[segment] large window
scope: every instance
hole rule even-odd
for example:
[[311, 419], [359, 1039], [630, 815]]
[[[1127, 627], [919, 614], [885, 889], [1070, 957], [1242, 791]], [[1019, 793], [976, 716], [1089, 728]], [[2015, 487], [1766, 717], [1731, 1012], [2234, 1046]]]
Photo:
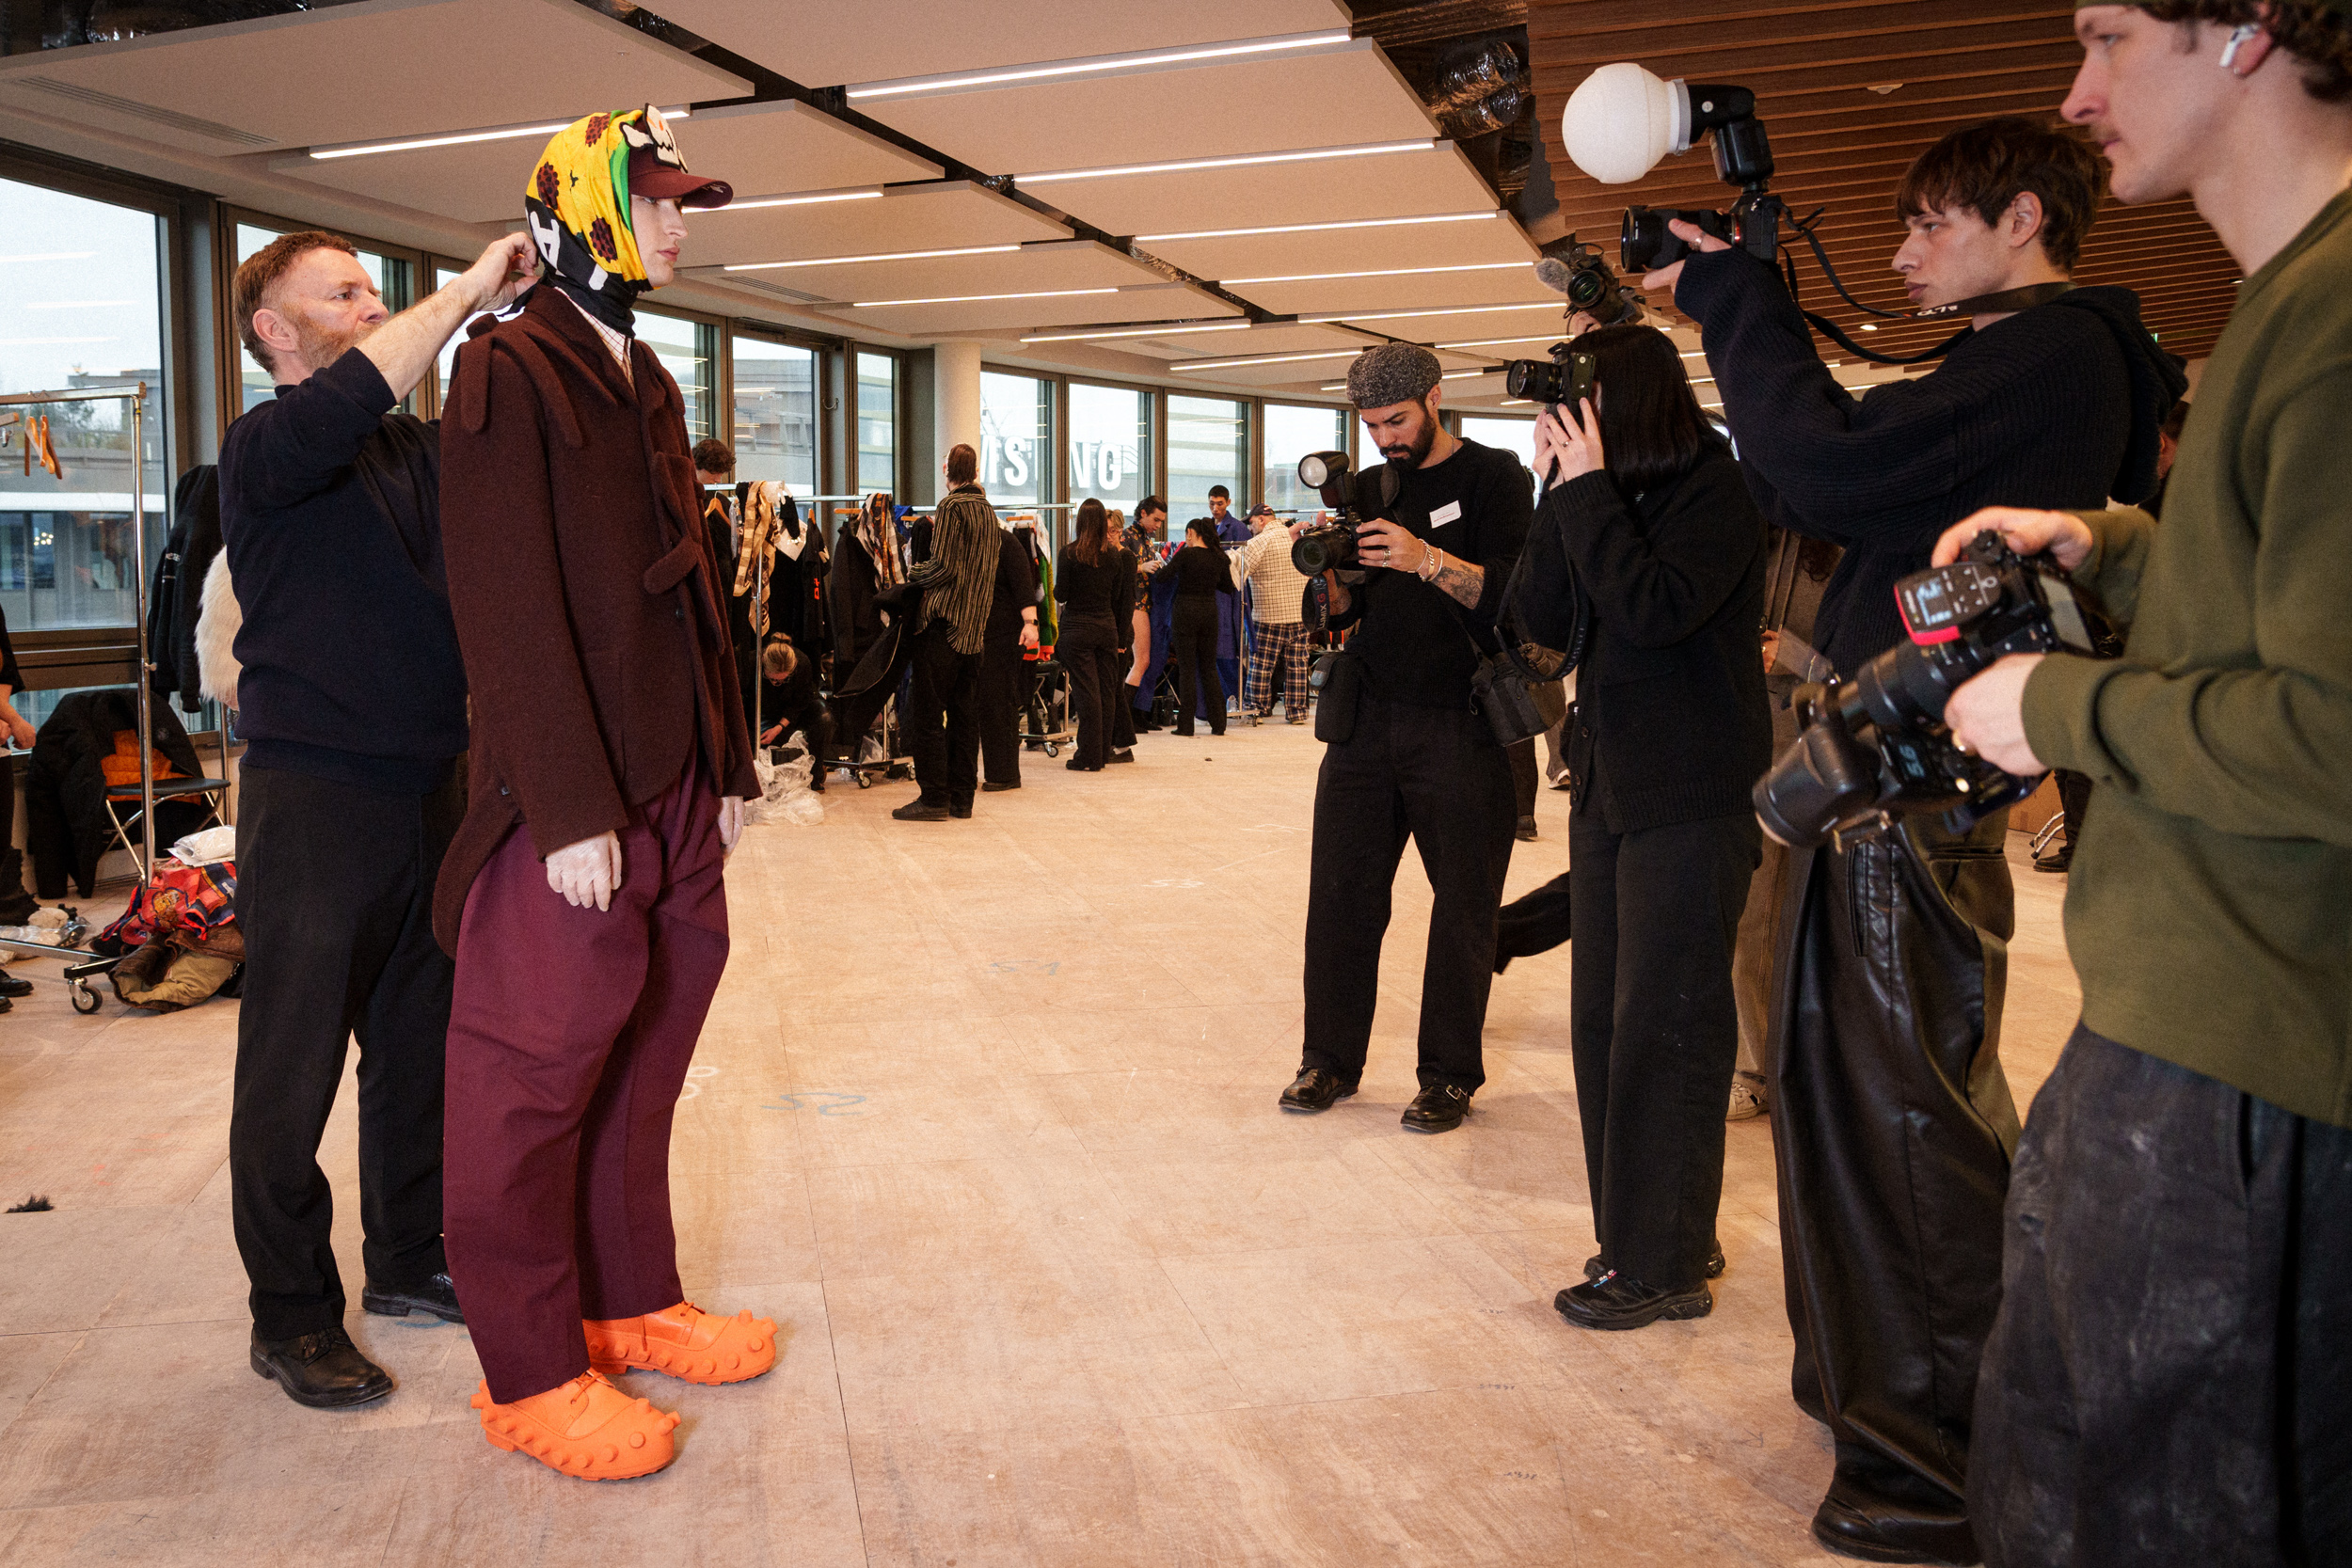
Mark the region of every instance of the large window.
[[[133, 454], [128, 404], [117, 401], [14, 407], [19, 421], [0, 430], [0, 605], [17, 640], [37, 629], [133, 626], [136, 620], [134, 578], [149, 570], [164, 546], [168, 484], [165, 456], [168, 417], [163, 362], [164, 220], [151, 213], [0, 179], [0, 230], [10, 237], [0, 259], [0, 391], [18, 392], [148, 384], [142, 451]], [[135, 560], [131, 518], [134, 460], [142, 466], [150, 562]], [[53, 478], [38, 461], [27, 462], [26, 420], [43, 420], [62, 475]]]
[[713, 326], [641, 309], [635, 312], [636, 333], [678, 384], [685, 404], [684, 414], [690, 441], [698, 442], [712, 436], [716, 398], [715, 364], [718, 334]]
[[1170, 519], [1179, 532], [1184, 520], [1209, 514], [1207, 492], [1212, 485], [1224, 484], [1234, 499], [1236, 512], [1247, 512], [1248, 499], [1248, 470], [1249, 441], [1248, 404], [1237, 401], [1170, 394], [1168, 400], [1168, 477]]
[[857, 378], [856, 436], [858, 486], [860, 493], [897, 492], [896, 409], [898, 359], [888, 355], [862, 352], [856, 354]]
[[[449, 341], [441, 350], [438, 356], [437, 410], [444, 405], [458, 347], [468, 341], [470, 326], [484, 312], [477, 312], [466, 317]], [[462, 270], [443, 264], [436, 264], [433, 273], [433, 286], [436, 293], [462, 276]]]
[[1513, 452], [1533, 478], [1535, 421], [1526, 419], [1492, 418], [1465, 415], [1460, 420], [1459, 435], [1484, 445]]
[[1263, 481], [1264, 499], [1279, 513], [1321, 507], [1321, 497], [1299, 483], [1295, 469], [1301, 457], [1318, 451], [1347, 451], [1346, 413], [1341, 409], [1268, 404], [1263, 408], [1264, 464]]
[[732, 341], [733, 384], [733, 442], [739, 481], [780, 481], [803, 498], [818, 494], [818, 354], [812, 350], [737, 334]]
[[[405, 309], [414, 299], [413, 268], [411, 261], [363, 247], [357, 254], [388, 309], [394, 313]], [[240, 370], [240, 395], [237, 412], [241, 413], [274, 395], [275, 377], [240, 346], [237, 354]], [[241, 220], [234, 228], [235, 261], [239, 265], [289, 230]], [[224, 334], [234, 336], [237, 325], [233, 320], [223, 323]], [[402, 405], [414, 408], [414, 393]]]
[[1130, 515], [1152, 486], [1153, 394], [1136, 389], [1072, 383], [1068, 388], [1069, 426], [1069, 498], [1073, 501], [1093, 498]]
[[1036, 505], [1052, 499], [1053, 489], [1049, 468], [1053, 446], [1053, 383], [1042, 379], [984, 371], [981, 375], [981, 442], [979, 451], [979, 481], [1000, 511], [1009, 506]]

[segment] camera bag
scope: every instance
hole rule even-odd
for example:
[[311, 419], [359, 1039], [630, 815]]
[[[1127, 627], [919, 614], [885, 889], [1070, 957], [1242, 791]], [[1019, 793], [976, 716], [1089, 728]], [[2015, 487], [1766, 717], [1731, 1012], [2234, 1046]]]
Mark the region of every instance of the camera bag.
[[1323, 654], [1314, 661], [1309, 680], [1315, 692], [1313, 714], [1315, 737], [1327, 744], [1344, 743], [1352, 736], [1357, 719], [1362, 676], [1361, 662], [1343, 648]]

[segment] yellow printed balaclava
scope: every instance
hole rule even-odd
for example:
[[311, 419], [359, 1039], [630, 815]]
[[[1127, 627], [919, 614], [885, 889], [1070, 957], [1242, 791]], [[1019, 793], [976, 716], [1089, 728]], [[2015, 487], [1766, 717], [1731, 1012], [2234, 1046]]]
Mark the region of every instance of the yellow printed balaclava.
[[620, 332], [633, 332], [633, 299], [650, 287], [631, 223], [632, 173], [648, 198], [677, 198], [690, 206], [722, 206], [733, 194], [724, 182], [691, 179], [661, 114], [650, 104], [625, 112], [591, 114], [552, 137], [535, 166], [525, 194], [527, 225], [549, 275], [548, 281], [597, 320]]

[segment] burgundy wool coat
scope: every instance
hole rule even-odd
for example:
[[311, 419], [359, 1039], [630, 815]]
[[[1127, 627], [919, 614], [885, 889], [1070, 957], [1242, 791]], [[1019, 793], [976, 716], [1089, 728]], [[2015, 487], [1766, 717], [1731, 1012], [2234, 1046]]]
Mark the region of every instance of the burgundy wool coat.
[[442, 866], [434, 907], [436, 938], [453, 955], [465, 900], [480, 870], [509, 831], [520, 824], [540, 857], [627, 824], [630, 808], [656, 798], [701, 757], [723, 795], [758, 797], [727, 627], [722, 616], [679, 388], [647, 346], [632, 341], [630, 376], [574, 304], [543, 286], [509, 319], [478, 323], [458, 352], [441, 423], [441, 517], [452, 604], [473, 708], [468, 811]]

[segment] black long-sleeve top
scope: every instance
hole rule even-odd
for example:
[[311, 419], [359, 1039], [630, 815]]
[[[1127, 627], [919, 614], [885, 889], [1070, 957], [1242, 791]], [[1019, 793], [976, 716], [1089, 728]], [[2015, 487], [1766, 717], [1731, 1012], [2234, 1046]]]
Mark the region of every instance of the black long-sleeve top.
[[2082, 288], [1966, 336], [1931, 373], [1879, 385], [1859, 399], [1837, 383], [1814, 348], [1806, 325], [1776, 270], [1740, 250], [1692, 255], [1676, 292], [1676, 303], [1697, 321], [1749, 483], [1771, 522], [1844, 546], [1846, 553], [1825, 593], [1816, 628], [1819, 649], [1846, 676], [1904, 635], [1892, 587], [1899, 578], [1923, 568], [1941, 531], [1984, 505], [2077, 510], [2145, 496], [2153, 483], [2158, 427], [2186, 380], [2140, 325], [2137, 295], [2117, 287]]
[[1212, 599], [1217, 594], [1232, 594], [1237, 592], [1229, 559], [1222, 549], [1188, 544], [1168, 560], [1168, 568], [1173, 574], [1177, 598]]
[[1772, 731], [1756, 634], [1765, 600], [1766, 529], [1734, 458], [1719, 449], [1679, 480], [1629, 499], [1607, 471], [1586, 474], [1547, 492], [1536, 513], [1518, 599], [1532, 611], [1567, 592], [1569, 562], [1592, 607], [1593, 632], [1578, 673], [1578, 707], [1567, 751], [1580, 804], [1597, 777], [1603, 819], [1612, 832], [1626, 832], [1750, 812], [1749, 791], [1771, 760]]
[[1106, 548], [1095, 564], [1087, 564], [1076, 556], [1073, 546], [1065, 545], [1057, 556], [1054, 596], [1060, 608], [1059, 641], [1070, 646], [1126, 646], [1131, 637], [1136, 576], [1134, 556], [1122, 548]]
[[223, 438], [219, 501], [226, 550], [245, 621], [236, 640], [242, 731], [251, 739], [247, 762], [387, 790], [431, 791], [468, 747], [467, 684], [449, 598], [438, 509], [438, 441], [436, 428], [394, 409], [397, 400], [374, 364], [357, 349], [236, 419]]
[[1027, 540], [1009, 531], [999, 546], [985, 641], [995, 645], [1017, 642], [1025, 610], [1034, 609], [1039, 604], [1040, 588]]
[[1490, 643], [1507, 579], [1523, 547], [1533, 514], [1532, 480], [1514, 453], [1464, 438], [1452, 455], [1430, 467], [1399, 470], [1396, 499], [1382, 503], [1383, 464], [1358, 474], [1354, 492], [1357, 515], [1364, 518], [1386, 515], [1456, 560], [1482, 567], [1484, 587], [1476, 607], [1462, 607], [1440, 588], [1401, 569], [1369, 568], [1365, 582], [1351, 587], [1349, 608], [1330, 618], [1334, 628], [1361, 624], [1347, 651], [1362, 660], [1371, 692], [1379, 697], [1414, 705], [1465, 709], [1471, 702], [1471, 683], [1479, 657], [1471, 636]]

